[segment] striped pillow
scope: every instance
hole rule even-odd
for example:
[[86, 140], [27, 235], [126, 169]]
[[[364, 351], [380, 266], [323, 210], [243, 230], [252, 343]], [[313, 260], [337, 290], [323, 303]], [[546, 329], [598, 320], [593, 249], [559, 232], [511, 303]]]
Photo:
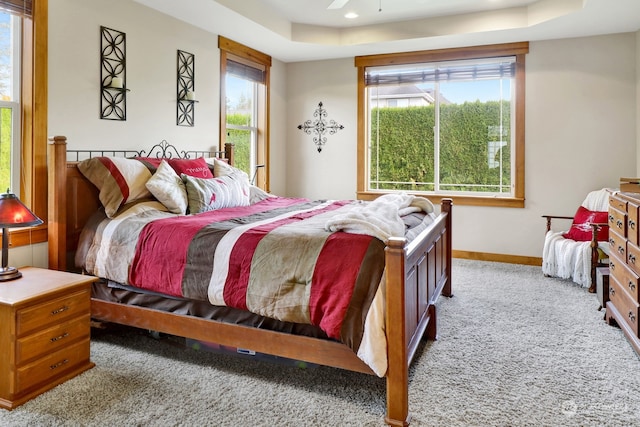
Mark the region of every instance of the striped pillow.
[[146, 187], [146, 183], [151, 177], [154, 171], [151, 166], [135, 159], [112, 157], [96, 157], [79, 162], [77, 166], [81, 173], [98, 188], [100, 200], [105, 209], [106, 215], [110, 218], [114, 217], [120, 208], [126, 204], [142, 199], [149, 199], [153, 197]]
[[183, 174], [181, 175], [186, 187], [188, 199], [189, 212], [193, 214], [222, 208], [242, 206], [248, 206], [250, 198], [249, 182], [245, 173], [233, 173], [232, 174], [216, 178], [206, 179], [198, 178]]

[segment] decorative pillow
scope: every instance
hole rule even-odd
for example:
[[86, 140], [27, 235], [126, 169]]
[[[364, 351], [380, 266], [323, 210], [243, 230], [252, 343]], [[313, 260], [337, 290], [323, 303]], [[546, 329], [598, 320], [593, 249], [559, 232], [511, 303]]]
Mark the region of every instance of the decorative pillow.
[[154, 170], [158, 168], [163, 159], [162, 158], [150, 157], [134, 157], [134, 159], [139, 161], [145, 164], [150, 170]]
[[100, 200], [105, 209], [106, 215], [111, 219], [123, 205], [142, 199], [153, 197], [145, 185], [152, 175], [152, 171], [144, 163], [134, 159], [111, 157], [97, 157], [81, 161], [78, 165], [80, 172], [98, 188]]
[[193, 177], [183, 174], [182, 178], [185, 183], [188, 199], [189, 212], [193, 214], [227, 207], [248, 206], [250, 197], [249, 184], [246, 174], [239, 174], [235, 173], [221, 177], [208, 179], [204, 179]]
[[[577, 241], [590, 241], [592, 238], [592, 228], [590, 223], [602, 223], [606, 224], [608, 221], [608, 211], [598, 212], [591, 211], [581, 205], [575, 214], [572, 225], [569, 231], [563, 235], [563, 237], [569, 239]], [[601, 226], [598, 231], [597, 240], [600, 241], [608, 241], [608, 236], [609, 226]]]
[[186, 214], [188, 203], [185, 185], [181, 178], [165, 160], [162, 160], [153, 176], [146, 183], [147, 188], [153, 195], [159, 201], [171, 212], [183, 215]]
[[179, 176], [183, 174], [199, 178], [212, 178], [214, 177], [209, 168], [204, 158], [202, 157], [195, 159], [168, 159], [169, 164]]

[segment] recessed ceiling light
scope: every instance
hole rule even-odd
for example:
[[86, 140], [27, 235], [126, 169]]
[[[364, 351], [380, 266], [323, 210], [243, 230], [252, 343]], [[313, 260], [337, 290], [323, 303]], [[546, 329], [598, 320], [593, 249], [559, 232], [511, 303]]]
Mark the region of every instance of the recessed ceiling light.
[[350, 13], [344, 14], [345, 18], [350, 19], [354, 19], [358, 17], [359, 15], [357, 13], [353, 12], [348, 12]]

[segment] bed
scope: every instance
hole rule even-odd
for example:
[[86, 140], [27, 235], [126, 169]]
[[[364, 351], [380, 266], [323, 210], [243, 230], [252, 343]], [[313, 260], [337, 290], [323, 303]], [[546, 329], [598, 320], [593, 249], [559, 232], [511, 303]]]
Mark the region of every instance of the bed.
[[[452, 201], [444, 198], [437, 213], [433, 214], [428, 226], [424, 226], [410, 238], [390, 236], [381, 246], [383, 265], [380, 273], [385, 284], [375, 295], [381, 294], [383, 303], [369, 302], [380, 307], [385, 343], [383, 352], [386, 365], [382, 372], [363, 360], [352, 347], [313, 326], [309, 332], [306, 325], [251, 315], [247, 323], [243, 320], [222, 321], [208, 314], [199, 315], [200, 309], [185, 311], [179, 308], [182, 297], [165, 296], [156, 292], [130, 297], [129, 289], [111, 286], [111, 282], [102, 279], [93, 290], [91, 308], [92, 318], [207, 342], [318, 364], [386, 377], [387, 405], [385, 421], [390, 425], [406, 426], [411, 422], [408, 402], [409, 366], [422, 339], [436, 339], [436, 301], [440, 295], [451, 296], [451, 231]], [[76, 271], [76, 252], [84, 250], [81, 237], [102, 207], [99, 190], [77, 169], [82, 157], [96, 157], [109, 155], [109, 151], [97, 150], [89, 152], [68, 151], [65, 136], [50, 137], [48, 157], [49, 213], [48, 222], [49, 244], [49, 268]], [[202, 152], [180, 152], [163, 140], [159, 152], [141, 153], [149, 158], [210, 156]], [[215, 154], [233, 165], [233, 146], [228, 144], [223, 152]], [[144, 299], [159, 302], [161, 307], [147, 307]], [[307, 210], [328, 209], [327, 205], [304, 206]], [[222, 307], [223, 311], [232, 311], [244, 318], [243, 311]], [[276, 203], [275, 199], [262, 199], [260, 203]], [[227, 210], [221, 210], [205, 214], [218, 215]], [[124, 155], [142, 155], [134, 150]], [[196, 303], [204, 311], [207, 304]], [[339, 230], [335, 234], [349, 234]]]

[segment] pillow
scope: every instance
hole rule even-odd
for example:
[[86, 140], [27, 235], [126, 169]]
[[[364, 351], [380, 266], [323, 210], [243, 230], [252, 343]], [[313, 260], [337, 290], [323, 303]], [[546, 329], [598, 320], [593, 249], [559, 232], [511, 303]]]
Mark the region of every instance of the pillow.
[[124, 204], [133, 202], [138, 200], [153, 197], [145, 185], [152, 175], [152, 171], [144, 163], [134, 159], [111, 157], [95, 157], [80, 162], [77, 166], [81, 173], [98, 188], [100, 200], [108, 217], [112, 218]]
[[185, 185], [181, 178], [165, 160], [162, 160], [153, 176], [147, 181], [146, 186], [153, 196], [159, 201], [171, 212], [183, 215], [186, 214], [188, 203]]
[[[591, 211], [580, 205], [575, 215], [570, 230], [566, 233], [562, 237], [577, 241], [590, 241], [592, 238], [592, 228], [590, 223], [608, 223], [608, 212]], [[608, 236], [609, 226], [601, 226], [598, 232], [597, 239], [599, 241], [608, 241]]]
[[235, 173], [221, 177], [208, 179], [198, 178], [183, 174], [182, 178], [185, 183], [188, 199], [188, 204], [189, 212], [193, 214], [227, 207], [248, 206], [250, 197], [249, 184], [246, 174], [241, 174]]
[[163, 159], [162, 158], [150, 157], [134, 157], [134, 159], [139, 161], [145, 164], [150, 170], [154, 170], [158, 168], [160, 163]]
[[179, 176], [183, 174], [200, 178], [212, 178], [214, 177], [203, 157], [195, 159], [168, 159], [169, 164]]

